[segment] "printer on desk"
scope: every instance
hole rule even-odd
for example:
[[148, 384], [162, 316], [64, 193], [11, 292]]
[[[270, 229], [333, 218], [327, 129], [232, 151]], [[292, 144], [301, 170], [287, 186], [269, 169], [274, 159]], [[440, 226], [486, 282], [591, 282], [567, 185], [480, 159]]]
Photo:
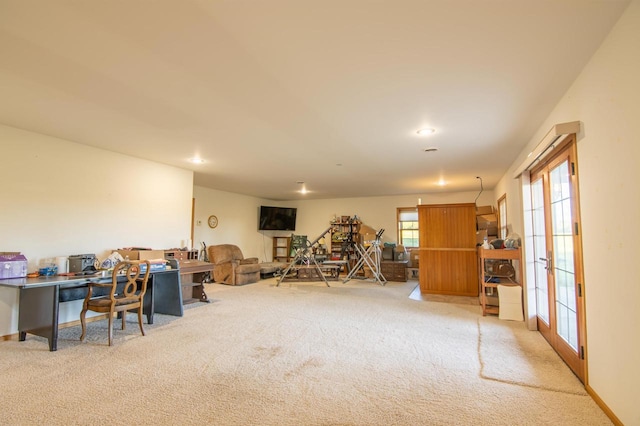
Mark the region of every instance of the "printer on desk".
[[97, 261], [95, 254], [83, 254], [79, 255], [73, 255], [69, 256], [69, 272], [97, 271], [96, 265]]

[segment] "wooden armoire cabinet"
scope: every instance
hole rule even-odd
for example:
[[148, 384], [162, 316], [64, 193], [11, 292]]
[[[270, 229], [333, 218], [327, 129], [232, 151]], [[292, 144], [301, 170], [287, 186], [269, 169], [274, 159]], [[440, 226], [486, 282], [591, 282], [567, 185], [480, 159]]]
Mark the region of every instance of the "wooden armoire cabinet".
[[478, 297], [478, 277], [476, 239], [476, 208], [475, 203], [458, 204], [418, 205], [418, 212], [420, 245], [419, 252], [419, 275], [421, 293], [432, 294], [452, 295]]

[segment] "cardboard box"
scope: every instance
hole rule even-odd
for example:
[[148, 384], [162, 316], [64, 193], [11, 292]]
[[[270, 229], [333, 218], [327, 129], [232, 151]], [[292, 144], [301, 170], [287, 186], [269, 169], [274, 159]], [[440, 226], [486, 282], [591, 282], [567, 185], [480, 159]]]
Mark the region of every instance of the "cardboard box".
[[368, 266], [364, 265], [363, 264], [363, 268], [364, 278], [369, 279], [374, 278], [373, 273], [373, 272]]
[[[482, 215], [476, 216], [477, 224], [477, 230], [483, 230], [488, 229], [492, 227], [497, 229], [497, 216], [494, 214], [489, 214], [487, 215]], [[488, 233], [491, 234], [491, 232]]]
[[476, 206], [476, 215], [480, 216], [481, 215], [488, 215], [496, 213], [493, 207], [494, 206]]
[[362, 236], [362, 240], [365, 245], [370, 245], [371, 243], [372, 242], [376, 240], [376, 233], [364, 233], [366, 234], [361, 234]]
[[27, 273], [27, 260], [25, 256], [21, 254], [13, 253], [9, 253], [5, 254], [0, 254], [0, 278], [19, 278], [26, 277]]
[[165, 259], [164, 250], [116, 250], [122, 257], [126, 259], [127, 257], [131, 260], [146, 260]]
[[419, 267], [419, 250], [409, 251], [409, 263], [410, 267], [417, 268]]
[[484, 241], [484, 238], [487, 238], [489, 241], [489, 236], [487, 230], [485, 229], [481, 230], [478, 230], [476, 233], [476, 244], [478, 245], [482, 245]]

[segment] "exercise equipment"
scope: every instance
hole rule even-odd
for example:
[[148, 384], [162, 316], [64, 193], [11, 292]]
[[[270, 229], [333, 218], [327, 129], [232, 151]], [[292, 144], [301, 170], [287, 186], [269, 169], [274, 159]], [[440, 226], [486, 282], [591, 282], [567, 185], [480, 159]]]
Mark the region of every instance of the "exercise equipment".
[[330, 286], [314, 256], [312, 248], [332, 229], [329, 227], [312, 242], [307, 239], [306, 236], [300, 236], [292, 235], [291, 248], [296, 251], [292, 260], [288, 266], [284, 269], [277, 282], [276, 287], [287, 277], [288, 273], [298, 265], [314, 266], [318, 274], [329, 288]]
[[385, 285], [387, 281], [386, 279], [380, 270], [381, 255], [380, 244], [380, 239], [385, 229], [380, 229], [376, 234], [374, 239], [366, 249], [362, 244], [354, 244], [354, 246], [356, 253], [359, 257], [358, 261], [343, 281], [345, 283], [351, 279], [360, 269], [363, 269], [365, 264], [369, 267], [372, 273], [374, 281], [378, 282], [382, 285]]

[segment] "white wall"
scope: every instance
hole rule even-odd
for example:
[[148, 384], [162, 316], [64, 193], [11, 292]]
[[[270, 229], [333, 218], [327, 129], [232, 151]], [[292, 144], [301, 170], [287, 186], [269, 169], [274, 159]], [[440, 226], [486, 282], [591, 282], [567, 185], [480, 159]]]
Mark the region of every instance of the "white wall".
[[[102, 260], [114, 249], [129, 246], [138, 246], [156, 248], [170, 248], [179, 246], [182, 239], [189, 238], [193, 181], [192, 172], [114, 153], [6, 126], [0, 125], [0, 199], [2, 203], [0, 218], [0, 251], [21, 251], [27, 258], [29, 271], [35, 271], [44, 259], [75, 254], [94, 253]], [[0, 336], [17, 333], [18, 291], [0, 286]], [[62, 322], [78, 319], [79, 305], [74, 302], [61, 306], [60, 317]]]
[[[328, 228], [330, 220], [334, 217], [357, 215], [363, 223], [377, 230], [384, 229], [381, 239], [384, 242], [392, 242], [397, 243], [397, 207], [416, 207], [420, 198], [423, 204], [473, 203], [479, 192], [461, 192], [459, 193], [429, 193], [400, 196], [368, 197], [344, 199], [313, 200], [299, 202], [299, 226], [312, 240]], [[497, 204], [493, 200], [494, 196], [492, 192], [487, 191], [482, 193], [478, 199], [478, 205]]]
[[[423, 204], [458, 203], [471, 203], [477, 198], [478, 192], [418, 194], [407, 196], [369, 197], [345, 199], [307, 200], [280, 202], [241, 195], [194, 186], [195, 206], [195, 223], [202, 222], [194, 228], [194, 246], [200, 249], [203, 242], [208, 245], [229, 243], [239, 245], [245, 257], [257, 257], [262, 261], [272, 261], [272, 236], [289, 236], [292, 232], [285, 231], [258, 231], [258, 214], [260, 205], [294, 207], [298, 208], [295, 234], [306, 235], [311, 241], [327, 229], [331, 220], [335, 216], [351, 216], [356, 215], [366, 224], [378, 230], [384, 228], [382, 242], [397, 242], [396, 208], [401, 207], [409, 207], [416, 206], [420, 197]], [[495, 204], [493, 191], [484, 191], [478, 199], [478, 205]], [[210, 229], [207, 224], [207, 218], [213, 214], [217, 216], [220, 224], [214, 229]]]
[[[272, 202], [258, 198], [195, 186], [193, 191], [195, 200], [194, 211], [194, 248], [201, 249], [203, 241], [207, 246], [221, 244], [234, 244], [240, 247], [245, 257], [258, 257], [261, 262], [270, 260], [271, 252], [271, 237], [265, 243], [258, 229], [258, 214], [260, 205], [279, 205]], [[218, 219], [218, 226], [212, 230], [207, 224], [207, 220], [210, 215], [215, 215]], [[268, 247], [267, 256], [265, 257], [264, 247]]]
[[[496, 189], [497, 196], [506, 191], [508, 200], [519, 200], [519, 184], [512, 176], [512, 172], [554, 124], [579, 120], [583, 125], [583, 131], [578, 136], [579, 189], [585, 275], [584, 282], [587, 324], [588, 384], [624, 424], [640, 425], [640, 411], [637, 387], [640, 382], [640, 364], [637, 360], [640, 352], [640, 281], [634, 265], [640, 258], [640, 195], [637, 172], [640, 168], [640, 132], [634, 127], [640, 116], [640, 0], [632, 3], [591, 60], [529, 143], [512, 169], [504, 177]], [[515, 217], [514, 203], [509, 202], [509, 216], [522, 234], [521, 208]]]

